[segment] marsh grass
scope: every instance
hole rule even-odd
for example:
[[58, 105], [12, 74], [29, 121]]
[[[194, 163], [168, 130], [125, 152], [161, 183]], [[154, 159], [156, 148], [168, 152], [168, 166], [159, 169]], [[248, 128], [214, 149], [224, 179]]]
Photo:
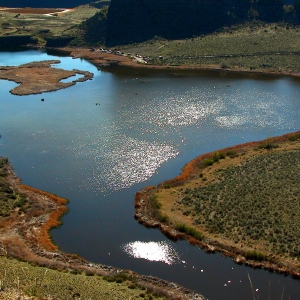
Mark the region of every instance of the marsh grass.
[[199, 241], [203, 240], [204, 236], [194, 228], [189, 226], [185, 224], [180, 223], [175, 225], [175, 229], [192, 237]]

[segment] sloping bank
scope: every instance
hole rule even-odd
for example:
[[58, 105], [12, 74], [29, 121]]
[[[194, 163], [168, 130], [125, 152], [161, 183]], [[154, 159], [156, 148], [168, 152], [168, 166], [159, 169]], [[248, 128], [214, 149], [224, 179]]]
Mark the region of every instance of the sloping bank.
[[[299, 226], [298, 222], [300, 217], [299, 196], [300, 179], [299, 175], [300, 155], [300, 131], [278, 137], [271, 138], [261, 141], [242, 144], [202, 155], [187, 163], [179, 176], [155, 186], [146, 187], [137, 193], [135, 198], [136, 218], [138, 222], [146, 226], [159, 228], [165, 235], [174, 240], [185, 239], [190, 243], [198, 246], [209, 252], [220, 252], [225, 256], [230, 257], [237, 263], [270, 270], [281, 273], [289, 274], [295, 278], [300, 278]], [[258, 224], [258, 233], [254, 224]], [[240, 191], [237, 197], [235, 190]]]
[[[13, 257], [37, 266], [41, 266], [74, 274], [97, 275], [101, 276], [110, 282], [112, 281], [121, 282], [126, 281], [129, 288], [135, 288], [148, 291], [150, 295], [156, 294], [158, 298], [177, 299], [204, 299], [202, 296], [176, 284], [162, 280], [149, 276], [140, 275], [133, 272], [119, 269], [99, 264], [95, 264], [85, 260], [77, 255], [63, 253], [52, 243], [49, 230], [60, 225], [59, 218], [68, 211], [66, 206], [67, 200], [43, 191], [38, 190], [22, 184], [20, 180], [14, 172], [12, 167], [7, 158], [0, 158], [0, 256], [9, 257]], [[2, 270], [1, 274], [6, 276], [0, 278], [1, 282], [1, 291], [5, 286], [8, 275], [8, 270]], [[42, 287], [43, 286], [36, 282], [35, 287]], [[9, 264], [0, 262], [0, 267]], [[23, 268], [29, 271], [29, 267], [19, 266]], [[113, 288], [118, 289], [118, 284]], [[124, 285], [119, 288], [124, 290]], [[110, 299], [108, 294], [106, 299]]]

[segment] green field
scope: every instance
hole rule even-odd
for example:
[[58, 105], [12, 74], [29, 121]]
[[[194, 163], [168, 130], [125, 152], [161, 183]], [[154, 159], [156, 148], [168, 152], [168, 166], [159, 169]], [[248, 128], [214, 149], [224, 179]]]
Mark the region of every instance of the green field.
[[39, 13], [22, 13], [16, 18], [17, 14], [12, 12], [0, 11], [0, 36], [15, 36], [29, 35], [38, 39], [39, 45], [44, 46], [46, 38], [57, 36], [64, 36], [66, 30], [93, 16], [99, 9], [93, 6], [87, 5], [83, 5], [67, 12], [50, 15], [47, 15]]
[[[158, 296], [153, 292], [138, 286], [132, 278], [126, 273], [120, 273], [114, 277], [105, 277], [96, 275], [70, 272], [61, 272], [47, 268], [33, 266], [27, 263], [8, 258], [0, 255], [0, 299], [88, 299], [95, 300], [126, 299], [165, 299], [164, 297]], [[22, 296], [25, 298], [17, 298]]]
[[205, 66], [228, 69], [262, 70], [279, 72], [290, 71], [297, 72], [300, 68], [300, 63], [299, 59], [300, 51], [300, 26], [292, 26], [284, 23], [276, 24], [267, 24], [260, 22], [254, 22], [228, 28], [224, 28], [218, 32], [189, 39], [183, 40], [165, 40], [157, 39], [137, 45], [133, 45], [119, 48], [124, 52], [137, 53], [151, 58], [151, 64], [178, 66], [186, 65], [191, 66]]
[[272, 152], [248, 159], [240, 165], [235, 165], [218, 171], [216, 175], [216, 182], [202, 187], [191, 189], [185, 188], [181, 193], [181, 198], [177, 202], [185, 215], [191, 214], [195, 223], [206, 227], [209, 232], [222, 235], [238, 244], [244, 243], [250, 246], [254, 243], [263, 243], [265, 251], [300, 258], [299, 238], [300, 234], [300, 205], [298, 196], [300, 192], [300, 181], [298, 176], [300, 159], [300, 151], [287, 151], [282, 153]]
[[149, 215], [194, 238], [209, 244], [214, 241], [225, 247], [232, 247], [232, 253], [242, 253], [247, 259], [264, 260], [280, 264], [286, 264], [299, 270], [300, 262], [300, 249], [299, 245], [300, 231], [300, 205], [299, 201], [300, 185], [299, 169], [300, 163], [300, 155], [299, 132], [288, 136], [284, 143], [278, 139], [276, 143], [271, 139], [251, 145], [246, 148], [242, 145], [205, 155], [205, 158], [197, 158], [187, 166], [179, 177], [167, 181], [158, 186], [150, 195], [152, 211]]

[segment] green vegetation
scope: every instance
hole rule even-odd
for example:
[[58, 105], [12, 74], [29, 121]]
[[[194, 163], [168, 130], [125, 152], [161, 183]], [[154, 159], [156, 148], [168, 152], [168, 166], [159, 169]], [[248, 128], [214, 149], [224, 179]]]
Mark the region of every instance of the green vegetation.
[[24, 197], [24, 196], [14, 191], [9, 185], [6, 178], [8, 174], [7, 173], [7, 166], [8, 160], [9, 159], [0, 157], [0, 218], [2, 217], [6, 217], [13, 213], [13, 212], [18, 211], [18, 213], [20, 213], [24, 212], [27, 206], [27, 201]]
[[70, 36], [73, 36], [74, 40], [69, 44], [71, 45], [80, 46], [84, 46], [88, 45], [93, 46], [100, 46], [105, 44], [106, 29], [108, 6], [104, 6], [95, 15], [88, 19], [84, 21], [78, 26], [73, 26], [67, 31]]
[[192, 227], [190, 227], [185, 224], [176, 224], [174, 228], [180, 232], [181, 232], [193, 237], [198, 240], [203, 240], [204, 236], [194, 228]]
[[[179, 209], [191, 215], [195, 225], [205, 229], [214, 234], [221, 235], [233, 241], [237, 244], [244, 244], [251, 248], [253, 244], [260, 245], [266, 252], [300, 258], [299, 238], [300, 234], [300, 206], [299, 202], [300, 184], [299, 170], [300, 154], [299, 150], [286, 150], [284, 151], [272, 151], [245, 159], [240, 165], [234, 165], [219, 169], [215, 174], [215, 180], [200, 187], [183, 189], [178, 201]], [[263, 255], [257, 252], [249, 252], [246, 256], [258, 259], [264, 259]]]
[[221, 152], [221, 153], [217, 151], [218, 152], [214, 152], [213, 156], [204, 160], [204, 165], [209, 166], [213, 165], [214, 163], [220, 161], [218, 160], [223, 159], [225, 158], [225, 154]]
[[93, 300], [125, 299], [165, 299], [165, 297], [159, 295], [153, 290], [147, 289], [135, 283], [135, 278], [126, 273], [121, 272], [112, 277], [102, 276], [87, 276], [94, 273], [81, 273], [64, 271], [64, 272], [41, 267], [33, 266], [27, 263], [18, 261], [14, 259], [10, 259], [4, 256], [0, 256], [0, 299], [19, 299], [19, 296], [26, 295], [32, 297], [38, 297], [34, 299], [89, 299]]
[[177, 66], [181, 65], [198, 66], [211, 66], [219, 68], [236, 69], [254, 70], [261, 69], [277, 72], [292, 71], [296, 71], [300, 69], [300, 63], [297, 58], [299, 53], [300, 42], [300, 26], [291, 26], [285, 23], [269, 24], [258, 22], [253, 22], [228, 28], [224, 28], [214, 33], [200, 36], [184, 40], [166, 40], [158, 39], [133, 47], [122, 47], [123, 52], [139, 53], [151, 57], [151, 63], [161, 65], [170, 65]]
[[[69, 29], [92, 17], [99, 10], [96, 6], [90, 5], [84, 5], [70, 11], [63, 13], [54, 13], [51, 15], [42, 14], [39, 10], [33, 10], [29, 13], [20, 13], [18, 17], [16, 17], [16, 13], [4, 11], [0, 11], [0, 37], [2, 36], [4, 42], [10, 40], [14, 42], [9, 45], [11, 46], [16, 45], [36, 44], [45, 45], [47, 39], [49, 40], [59, 38], [59, 39], [63, 38], [65, 42], [64, 45], [74, 39], [74, 36], [70, 35], [67, 31]], [[1, 47], [7, 46], [1, 39]], [[61, 47], [61, 44], [57, 45]]]
[[267, 255], [261, 252], [254, 250], [247, 250], [245, 254], [245, 258], [248, 259], [260, 261], [267, 260]]
[[160, 222], [165, 223], [169, 221], [169, 217], [166, 215], [161, 213], [160, 208], [161, 210], [162, 204], [156, 199], [158, 198], [154, 196], [150, 198], [150, 204], [153, 217]]
[[279, 146], [277, 145], [274, 143], [273, 143], [271, 138], [269, 138], [266, 140], [267, 141], [263, 143], [258, 146], [258, 149], [266, 149], [270, 150], [274, 148], [276, 148]]

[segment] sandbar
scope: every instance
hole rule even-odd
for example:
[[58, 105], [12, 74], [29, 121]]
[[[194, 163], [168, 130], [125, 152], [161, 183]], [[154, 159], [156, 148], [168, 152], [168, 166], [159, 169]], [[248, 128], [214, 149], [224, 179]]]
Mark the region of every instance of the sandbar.
[[[66, 88], [74, 85], [78, 82], [83, 82], [89, 80], [93, 78], [93, 73], [85, 71], [74, 69], [71, 71], [58, 68], [53, 68], [51, 64], [57, 64], [61, 62], [58, 60], [46, 60], [48, 61], [33, 62], [25, 64], [18, 66], [8, 66], [0, 67], [0, 79], [8, 80], [13, 81], [20, 85], [14, 88], [9, 92], [15, 95], [22, 95], [41, 94], [41, 93], [54, 91]], [[77, 74], [84, 75], [80, 78], [66, 83], [61, 82], [61, 80], [66, 79]]]

